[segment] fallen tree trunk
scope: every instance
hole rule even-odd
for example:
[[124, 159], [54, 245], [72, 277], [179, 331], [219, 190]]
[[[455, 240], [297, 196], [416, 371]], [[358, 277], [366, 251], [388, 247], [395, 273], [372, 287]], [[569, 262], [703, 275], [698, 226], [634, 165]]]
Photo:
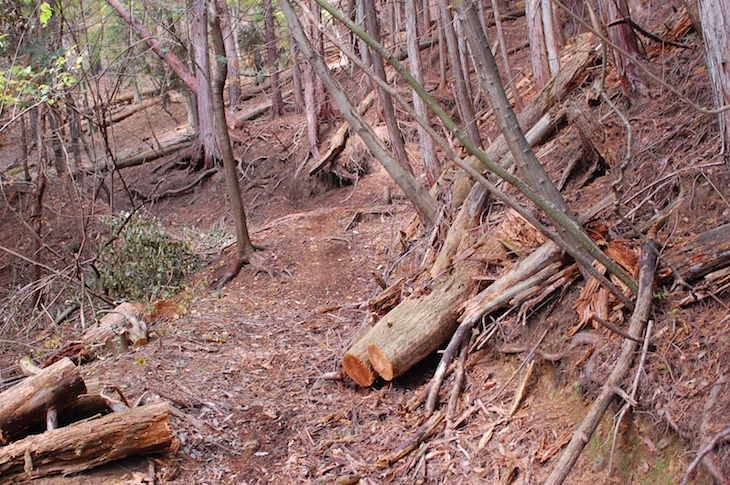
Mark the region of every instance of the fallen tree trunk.
[[[235, 126], [240, 126], [243, 122], [251, 120], [256, 118], [262, 115], [272, 108], [272, 101], [270, 100], [246, 112], [239, 115], [234, 115], [237, 123]], [[292, 95], [294, 91], [290, 90], [282, 93], [282, 98], [286, 98]]]
[[31, 432], [43, 430], [49, 411], [54, 414], [61, 412], [73, 405], [78, 396], [86, 392], [86, 387], [78, 369], [70, 359], [65, 358], [44, 369], [37, 374], [24, 380], [15, 386], [0, 394], [0, 444], [6, 444]]
[[[547, 485], [561, 485], [570, 473], [573, 466], [598, 426], [610, 404], [618, 394], [622, 383], [631, 366], [637, 343], [630, 339], [625, 339], [622, 345], [622, 349], [619, 359], [597, 398], [579, 428], [575, 431], [571, 440], [545, 483]], [[639, 290], [636, 301], [635, 310], [629, 322], [628, 333], [636, 339], [641, 339], [643, 331], [650, 314], [653, 298], [654, 279], [657, 262], [657, 253], [653, 243], [648, 243], [643, 246], [640, 260], [639, 275]]]
[[730, 224], [726, 224], [696, 235], [676, 250], [669, 252], [665, 258], [676, 268], [686, 283], [694, 282], [712, 272], [730, 265]]
[[191, 146], [195, 139], [189, 135], [183, 135], [169, 141], [158, 149], [152, 149], [120, 160], [115, 164], [115, 169], [119, 170], [136, 166], [155, 160], [180, 150]]
[[131, 409], [32, 436], [0, 448], [0, 474], [6, 482], [22, 482], [53, 475], [68, 475], [131, 456], [177, 450], [178, 442], [174, 436], [169, 417], [170, 411], [168, 404], [159, 403]]
[[[472, 293], [476, 285], [475, 277], [482, 272], [484, 260], [489, 260], [496, 250], [502, 250], [501, 244], [493, 237], [489, 243], [483, 243], [468, 253], [474, 258], [465, 258], [455, 264], [453, 273], [441, 276], [430, 294], [406, 299], [380, 319], [374, 326], [349, 348], [342, 359], [343, 370], [357, 383], [362, 386], [370, 386], [380, 373], [386, 380], [391, 380], [404, 372], [435, 350], [452, 334], [456, 326], [457, 310], [460, 304]], [[394, 348], [398, 355], [391, 357], [390, 350]], [[376, 372], [373, 357], [377, 360], [378, 369]]]

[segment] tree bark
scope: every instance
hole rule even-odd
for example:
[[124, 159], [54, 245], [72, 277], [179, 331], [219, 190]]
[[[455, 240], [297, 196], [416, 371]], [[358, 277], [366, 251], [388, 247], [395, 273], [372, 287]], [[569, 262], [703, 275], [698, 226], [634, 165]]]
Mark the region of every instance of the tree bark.
[[677, 269], [684, 280], [688, 283], [694, 282], [710, 273], [730, 265], [730, 224], [726, 224], [696, 235], [681, 246], [668, 252], [667, 259]]
[[226, 122], [223, 93], [226, 75], [226, 68], [220, 60], [225, 53], [218, 14], [211, 21], [211, 36], [216, 60], [216, 66], [213, 72], [212, 96], [215, 127], [226, 177], [226, 183], [231, 206], [231, 212], [234, 218], [237, 238], [237, 257], [239, 265], [250, 261], [255, 249], [250, 239], [244, 207], [242, 201], [236, 166]]
[[66, 475], [79, 472], [120, 459], [137, 455], [174, 451], [180, 446], [174, 435], [169, 417], [169, 406], [165, 402], [127, 410], [32, 436], [0, 448], [0, 476], [10, 482], [24, 482], [48, 476], [61, 474]]
[[444, 31], [448, 56], [454, 79], [454, 86], [460, 113], [468, 136], [477, 146], [482, 147], [482, 143], [475, 117], [475, 114], [472, 102], [468, 95], [464, 73], [458, 50], [458, 43], [453, 23], [453, 19], [448, 4], [448, 0], [439, 0], [440, 14]]
[[370, 127], [358, 113], [332, 75], [322, 57], [313, 48], [304, 34], [304, 30], [289, 1], [283, 1], [280, 5], [290, 27], [293, 36], [309, 65], [315, 70], [330, 94], [337, 104], [340, 111], [350, 125], [360, 136], [368, 148], [389, 173], [395, 182], [400, 186], [419, 212], [425, 226], [430, 227], [436, 222], [437, 202], [420, 185], [413, 175], [405, 170], [391, 155]]
[[526, 13], [528, 34], [530, 41], [530, 55], [534, 80], [536, 88], [540, 89], [546, 84], [550, 77], [550, 69], [543, 25], [542, 9], [541, 0], [527, 0], [525, 5]]
[[[400, 130], [398, 126], [392, 99], [390, 95], [378, 85], [376, 89], [378, 95], [378, 99], [383, 110], [392, 148], [396, 159], [404, 169], [413, 174], [405, 149], [404, 141]], [[367, 30], [372, 37], [378, 42], [380, 42], [380, 28], [378, 22], [377, 14], [375, 10], [375, 0], [362, 0], [365, 4], [365, 14]], [[372, 53], [372, 65], [375, 73], [381, 80], [386, 80], [385, 66], [383, 60], [379, 55]]]
[[225, 0], [214, 0], [220, 21], [220, 26], [224, 43], [227, 62], [226, 65], [227, 72], [229, 96], [229, 109], [235, 111], [238, 107], [240, 97], [239, 74], [239, 60], [238, 49], [236, 45], [229, 9]]
[[[406, 14], [406, 37], [408, 57], [410, 69], [414, 77], [420, 84], [424, 85], [424, 77], [421, 64], [418, 30], [417, 13], [423, 11], [417, 8], [418, 0], [406, 0], [405, 10]], [[436, 183], [440, 174], [440, 170], [436, 156], [433, 141], [424, 128], [419, 125], [418, 130], [422, 159], [428, 182], [430, 187]], [[423, 101], [414, 90], [412, 94], [414, 111], [420, 116], [428, 121], [428, 114]]]
[[197, 128], [198, 142], [202, 148], [203, 158], [203, 168], [207, 170], [213, 166], [215, 162], [216, 152], [213, 105], [211, 89], [210, 66], [208, 47], [208, 0], [194, 0], [192, 9], [191, 28], [191, 46], [193, 50], [193, 57], [195, 65], [196, 91], [198, 122]]
[[[71, 360], [65, 358], [46, 368], [40, 373], [24, 380], [15, 386], [0, 394], [0, 444], [6, 444], [30, 433], [44, 429], [47, 411], [54, 408], [57, 414], [70, 407], [79, 395], [86, 393], [86, 387], [78, 369]], [[0, 477], [3, 469], [0, 465]]]
[[[724, 0], [699, 0], [700, 18], [705, 46], [706, 60], [711, 81], [716, 108], [730, 104], [730, 46], [730, 4]], [[722, 149], [727, 167], [730, 171], [730, 110], [726, 110], [718, 115], [722, 145]]]
[[[640, 57], [637, 37], [632, 28], [624, 19], [630, 18], [630, 12], [626, 0], [599, 0], [609, 39], [636, 58]], [[617, 50], [613, 49], [614, 56], [621, 86], [626, 96], [630, 98], [635, 97], [642, 82], [632, 59]]]
[[263, 0], [263, 5], [265, 28], [267, 62], [270, 75], [271, 93], [272, 118], [276, 119], [281, 116], [283, 108], [283, 103], [281, 89], [281, 85], [279, 81], [279, 71], [276, 65], [277, 57], [277, 52], [275, 28], [272, 6], [271, 0]]

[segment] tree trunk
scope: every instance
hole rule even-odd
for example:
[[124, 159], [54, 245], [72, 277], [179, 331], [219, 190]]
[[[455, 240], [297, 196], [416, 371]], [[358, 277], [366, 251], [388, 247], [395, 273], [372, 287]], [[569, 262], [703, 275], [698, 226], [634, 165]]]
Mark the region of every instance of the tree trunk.
[[370, 151], [380, 162], [414, 205], [419, 213], [425, 226], [430, 227], [436, 222], [437, 202], [420, 185], [413, 175], [405, 170], [391, 155], [370, 127], [358, 113], [342, 89], [335, 80], [321, 56], [313, 48], [304, 34], [304, 30], [296, 14], [288, 0], [284, 0], [280, 5], [299, 48], [307, 60], [307, 64], [316, 70], [326, 88], [337, 104], [340, 111], [350, 125], [360, 136]]
[[212, 96], [215, 127], [226, 177], [226, 182], [231, 206], [231, 210], [235, 223], [237, 239], [237, 262], [239, 269], [243, 262], [249, 262], [255, 251], [248, 232], [246, 216], [242, 200], [235, 161], [226, 122], [223, 93], [226, 75], [226, 69], [221, 60], [225, 53], [219, 18], [216, 14], [211, 23], [211, 35], [216, 61], [216, 66], [213, 72]]
[[272, 114], [272, 118], [276, 119], [281, 116], [283, 108], [283, 104], [277, 64], [277, 57], [276, 34], [271, 0], [263, 0], [263, 5], [265, 28], [266, 46], [267, 60], [271, 83]]
[[[635, 58], [640, 56], [637, 37], [632, 28], [625, 20], [630, 18], [630, 11], [626, 0], [599, 0], [609, 39], [624, 50], [631, 54]], [[625, 95], [630, 98], [634, 97], [641, 86], [642, 82], [633, 61], [623, 53], [613, 49], [613, 53], [621, 85]]]
[[463, 74], [464, 70], [461, 62], [458, 50], [458, 42], [453, 24], [453, 19], [447, 0], [439, 0], [440, 13], [442, 21], [450, 65], [454, 79], [454, 84], [460, 114], [468, 136], [477, 146], [482, 147], [482, 143], [475, 117], [473, 105], [468, 95], [465, 78]]
[[0, 394], [0, 444], [6, 444], [35, 431], [43, 430], [47, 413], [52, 408], [58, 413], [71, 406], [78, 396], [86, 392], [86, 387], [78, 369], [71, 360], [66, 358], [44, 369], [38, 374], [28, 378]]
[[498, 123], [513, 156], [520, 173], [527, 183], [539, 197], [531, 199], [540, 205], [553, 222], [561, 239], [566, 243], [566, 248], [581, 266], [582, 271], [590, 272], [593, 258], [597, 259], [630, 288], [635, 289], [637, 285], [604, 254], [587, 235], [536, 157], [519, 126], [517, 118], [509, 103], [499, 76], [498, 70], [487, 39], [476, 16], [476, 10], [472, 0], [464, 0], [456, 3], [457, 9], [465, 22], [465, 28], [480, 79], [485, 86]]
[[525, 4], [528, 34], [530, 42], [530, 54], [534, 80], [536, 89], [540, 89], [546, 84], [550, 77], [550, 69], [545, 38], [541, 0], [527, 0]]
[[177, 450], [179, 444], [174, 435], [169, 416], [170, 412], [168, 403], [158, 403], [111, 414], [32, 436], [0, 448], [0, 477], [10, 482], [24, 482], [48, 476], [61, 474], [66, 475], [79, 472], [120, 459], [137, 455], [173, 451]]
[[302, 88], [302, 76], [298, 61], [299, 56], [296, 48], [296, 44], [289, 33], [289, 42], [292, 76], [292, 80], [295, 104], [294, 109], [296, 113], [302, 113], [302, 107], [305, 106], [304, 95]]
[[[730, 104], [730, 4], [725, 0], [699, 0], [699, 7], [703, 36], [705, 44], [706, 60], [711, 81], [715, 103], [718, 108]], [[730, 171], [730, 110], [726, 110], [718, 115], [722, 144], [722, 151], [725, 156], [725, 162]]]
[[142, 25], [141, 21], [132, 15], [124, 4], [119, 0], [107, 0], [107, 2], [132, 28], [143, 41], [163, 60], [194, 94], [197, 90], [195, 77], [189, 70], [172, 51], [171, 49], [165, 48], [149, 30]]
[[[383, 110], [391, 142], [391, 146], [395, 154], [395, 158], [401, 165], [406, 170], [413, 173], [405, 149], [404, 141], [398, 126], [392, 99], [390, 95], [383, 89], [379, 86], [377, 86], [378, 99]], [[375, 8], [375, 0], [363, 0], [365, 4], [365, 14], [367, 29], [368, 33], [377, 41], [380, 42], [380, 29]], [[386, 77], [385, 69], [383, 59], [378, 55], [371, 52], [372, 56], [372, 65], [376, 76], [385, 81]]]
[[213, 105], [211, 89], [210, 68], [208, 49], [208, 0], [195, 0], [192, 7], [191, 30], [191, 44], [195, 66], [195, 70], [198, 122], [197, 128], [198, 140], [203, 153], [202, 168], [206, 170], [214, 166], [216, 154]]
[[225, 0], [214, 0], [220, 21], [220, 26], [223, 37], [227, 62], [226, 64], [227, 72], [229, 96], [229, 109], [234, 112], [238, 107], [240, 95], [239, 76], [239, 60], [238, 49], [236, 45], [229, 9]]
[[[417, 17], [419, 10], [422, 14], [422, 10], [417, 9], [418, 0], [406, 0], [405, 10], [406, 14], [406, 35], [408, 58], [410, 69], [414, 77], [420, 84], [424, 85], [424, 77], [421, 64]], [[438, 179], [440, 170], [436, 156], [433, 141], [422, 126], [418, 125], [418, 131], [423, 165], [425, 170], [429, 186], [432, 186]], [[415, 113], [428, 121], [428, 114], [423, 101], [414, 90], [413, 93], [413, 105]]]
[[[320, 159], [319, 144], [320, 133], [319, 130], [319, 107], [317, 104], [317, 78], [313, 68], [310, 62], [305, 62], [303, 66], [304, 100], [304, 106], [307, 123], [307, 138], [309, 143], [311, 156], [316, 159]], [[313, 34], [313, 30], [316, 29], [308, 15], [302, 15], [302, 19], [303, 31], [312, 38]]]

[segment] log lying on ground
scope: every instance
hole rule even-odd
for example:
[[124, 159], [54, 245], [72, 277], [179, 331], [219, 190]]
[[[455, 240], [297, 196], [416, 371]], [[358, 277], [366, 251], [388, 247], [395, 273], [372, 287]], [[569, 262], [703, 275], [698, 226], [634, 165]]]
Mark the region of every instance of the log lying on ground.
[[138, 455], [165, 452], [177, 450], [178, 442], [174, 436], [169, 417], [170, 411], [168, 404], [160, 403], [135, 408], [28, 437], [0, 448], [0, 477], [9, 482], [24, 482], [34, 479], [58, 474], [67, 475], [89, 469], [115, 460]]
[[115, 164], [115, 169], [119, 170], [144, 164], [188, 147], [193, 144], [194, 138], [189, 135], [183, 135], [169, 141], [158, 149], [151, 149], [135, 155], [120, 160]]
[[[546, 481], [546, 485], [557, 485], [562, 484], [569, 474], [573, 466], [598, 426], [610, 404], [618, 394], [622, 383], [631, 366], [637, 343], [630, 339], [625, 339], [622, 345], [622, 350], [619, 358], [607, 381], [604, 385], [599, 396], [594, 402], [585, 419], [577, 430]], [[653, 296], [654, 278], [657, 261], [656, 249], [649, 243], [643, 246], [640, 262], [639, 289], [636, 301], [635, 310], [629, 322], [628, 334], [640, 340], [650, 314]]]
[[[496, 249], [502, 251], [501, 245], [493, 238], [492, 245], [482, 244], [473, 249], [472, 257], [463, 259], [455, 264], [453, 273], [441, 276], [438, 280], [433, 291], [429, 294], [406, 299], [380, 319], [374, 326], [352, 345], [342, 358], [343, 369], [358, 385], [367, 386], [372, 384], [379, 373], [387, 380], [391, 380], [407, 370], [439, 347], [451, 334], [456, 326], [457, 308], [472, 292], [476, 284], [474, 279], [483, 269], [483, 260], [488, 260]], [[379, 371], [375, 370], [372, 361], [373, 355], [378, 362]], [[390, 357], [391, 348], [397, 353], [397, 357]]]
[[677, 269], [684, 280], [689, 283], [696, 281], [710, 273], [730, 265], [730, 224], [726, 224], [701, 233], [693, 237], [679, 248], [670, 252], [667, 256], [668, 261]]
[[4, 444], [23, 436], [30, 432], [45, 429], [44, 425], [49, 410], [55, 413], [61, 412], [73, 405], [78, 396], [86, 392], [86, 387], [78, 369], [70, 359], [63, 359], [44, 369], [37, 374], [24, 380], [15, 386], [0, 394], [0, 443]]
[[71, 343], [61, 350], [59, 354], [77, 359], [92, 359], [99, 349], [105, 348], [111, 351], [116, 358], [127, 351], [129, 344], [136, 346], [145, 345], [148, 341], [148, 329], [147, 316], [144, 306], [138, 303], [124, 302], [102, 317], [97, 324], [89, 327], [79, 340]]

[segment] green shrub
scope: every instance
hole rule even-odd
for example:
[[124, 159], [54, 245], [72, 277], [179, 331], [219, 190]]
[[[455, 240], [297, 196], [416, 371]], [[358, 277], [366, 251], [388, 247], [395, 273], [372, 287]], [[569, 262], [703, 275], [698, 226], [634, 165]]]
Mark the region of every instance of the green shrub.
[[132, 215], [126, 214], [108, 218], [101, 222], [110, 229], [113, 241], [101, 248], [98, 259], [101, 283], [110, 296], [117, 299], [127, 299], [137, 301], [151, 301], [173, 294], [182, 288], [184, 278], [200, 266], [200, 258], [191, 250], [192, 246], [171, 236], [166, 232], [158, 219], [151, 217], [144, 217], [136, 213]]

